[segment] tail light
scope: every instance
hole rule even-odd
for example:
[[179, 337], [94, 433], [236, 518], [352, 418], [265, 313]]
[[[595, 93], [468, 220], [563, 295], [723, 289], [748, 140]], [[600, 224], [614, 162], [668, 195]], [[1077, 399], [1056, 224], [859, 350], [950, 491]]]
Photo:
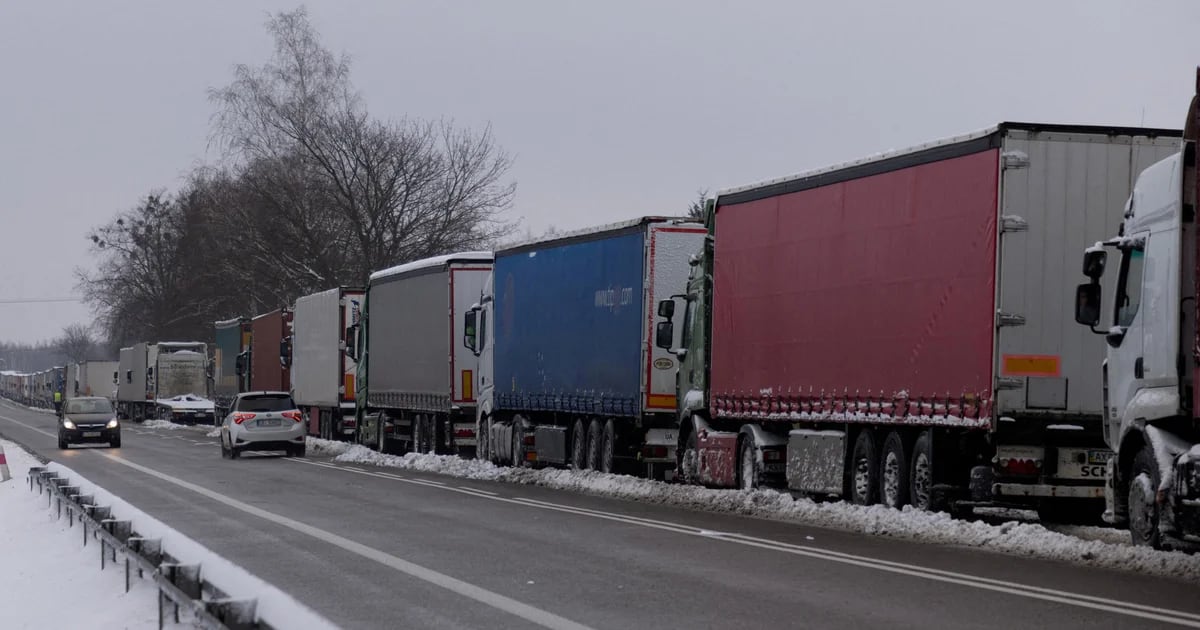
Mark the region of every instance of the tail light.
[[777, 462], [783, 460], [783, 452], [778, 449], [763, 449], [763, 461]]
[[1041, 467], [1042, 462], [1037, 460], [1018, 458], [1001, 459], [999, 463], [1002, 470], [1008, 474], [1013, 475], [1027, 475], [1032, 476], [1038, 474]]
[[642, 454], [644, 458], [649, 458], [662, 459], [668, 457], [668, 447], [655, 445], [644, 445], [642, 449]]
[[456, 438], [475, 438], [475, 431], [472, 429], [457, 429], [454, 434]]
[[296, 422], [302, 422], [303, 418], [302, 413], [298, 411], [286, 411], [281, 414], [284, 418], [290, 419]]
[[235, 412], [233, 415], [233, 419], [236, 424], [240, 425], [244, 422], [252, 419], [256, 417], [256, 413]]

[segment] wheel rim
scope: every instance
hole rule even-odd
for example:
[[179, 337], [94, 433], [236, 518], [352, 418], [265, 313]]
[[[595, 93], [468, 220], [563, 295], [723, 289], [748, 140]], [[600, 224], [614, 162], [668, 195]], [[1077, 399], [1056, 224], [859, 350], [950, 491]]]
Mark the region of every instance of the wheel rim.
[[883, 481], [884, 499], [887, 505], [891, 507], [897, 507], [900, 502], [899, 491], [901, 470], [900, 472], [899, 457], [893, 452], [888, 452], [885, 457], [883, 469]]
[[756, 480], [753, 449], [749, 443], [745, 443], [741, 450], [741, 485], [742, 489], [749, 490], [756, 487]]
[[1129, 515], [1129, 528], [1135, 545], [1144, 546], [1152, 546], [1156, 526], [1154, 515], [1154, 493], [1151, 479], [1145, 473], [1141, 473], [1131, 482], [1128, 499]]
[[860, 456], [855, 458], [854, 479], [854, 483], [855, 495], [860, 503], [865, 503], [869, 493], [869, 470], [870, 464], [867, 458], [863, 456]]
[[915, 458], [913, 470], [912, 486], [915, 505], [921, 509], [928, 509], [930, 504], [930, 485], [931, 475], [928, 457], [925, 453], [919, 453]]
[[598, 468], [598, 463], [599, 445], [597, 442], [599, 439], [598, 431], [589, 431], [588, 440], [587, 467], [590, 469], [594, 470]]

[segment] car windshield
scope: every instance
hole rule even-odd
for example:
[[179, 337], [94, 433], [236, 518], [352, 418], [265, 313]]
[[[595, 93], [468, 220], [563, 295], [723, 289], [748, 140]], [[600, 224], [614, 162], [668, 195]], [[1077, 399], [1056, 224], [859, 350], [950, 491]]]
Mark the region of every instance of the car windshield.
[[72, 400], [67, 402], [64, 413], [69, 414], [108, 414], [112, 413], [112, 407], [108, 400], [99, 399], [97, 400]]
[[291, 410], [296, 408], [290, 396], [286, 395], [260, 395], [262, 396], [244, 397], [238, 402], [236, 411], [255, 412], [270, 412]]

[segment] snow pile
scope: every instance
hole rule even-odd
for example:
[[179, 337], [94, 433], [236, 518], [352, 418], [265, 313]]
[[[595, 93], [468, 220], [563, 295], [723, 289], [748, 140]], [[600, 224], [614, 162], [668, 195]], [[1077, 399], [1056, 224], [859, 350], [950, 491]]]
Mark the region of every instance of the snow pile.
[[306, 452], [310, 456], [338, 456], [344, 454], [349, 450], [351, 445], [349, 443], [312, 437], [307, 438]]
[[213, 438], [217, 438], [221, 437], [221, 430], [219, 426], [213, 428], [205, 434], [206, 437]]
[[139, 425], [143, 428], [151, 429], [174, 430], [184, 430], [209, 433], [213, 431], [212, 425], [191, 425], [179, 424], [166, 420], [156, 419], [154, 420], [148, 420]]
[[948, 514], [926, 512], [906, 507], [902, 512], [881, 506], [860, 507], [842, 502], [819, 502], [773, 490], [720, 490], [673, 484], [589, 471], [497, 467], [489, 462], [426, 454], [385, 455], [356, 444], [333, 461], [392, 467], [470, 479], [524, 484], [710, 512], [747, 515], [915, 541], [982, 548], [1014, 554], [1183, 579], [1200, 580], [1200, 556], [1156, 551], [1127, 544], [1128, 533], [1094, 527], [1080, 528], [1060, 527], [1056, 532], [1034, 523], [1005, 522], [1001, 524], [953, 519]]
[[[236, 594], [238, 598], [256, 598], [258, 617], [276, 628], [334, 629], [334, 625], [282, 591], [248, 572], [242, 568], [89, 481], [72, 470], [56, 462], [51, 462], [46, 468], [69, 478], [72, 484], [80, 487], [82, 493], [94, 495], [96, 504], [110, 506], [115, 518], [131, 520], [134, 531], [144, 538], [161, 538], [163, 550], [184, 564], [201, 564], [201, 577], [226, 593]], [[38, 624], [34, 627], [122, 627], [121, 624]], [[61, 601], [61, 593], [52, 588], [46, 592], [55, 594], [55, 602]], [[150, 610], [156, 616], [156, 609], [152, 603]], [[89, 545], [88, 552], [95, 551]], [[122, 582], [117, 589], [123, 588]]]
[[7, 602], [0, 614], [5, 628], [157, 628], [156, 588], [149, 579], [139, 579], [134, 574], [129, 594], [124, 592], [124, 563], [109, 564], [101, 571], [96, 543], [83, 547], [79, 525], [72, 530], [65, 516], [57, 521], [53, 510], [47, 509], [44, 497], [30, 491], [25, 482], [28, 467], [41, 465], [15, 444], [0, 440], [14, 479], [0, 484], [0, 554], [5, 568], [0, 573], [0, 600]]

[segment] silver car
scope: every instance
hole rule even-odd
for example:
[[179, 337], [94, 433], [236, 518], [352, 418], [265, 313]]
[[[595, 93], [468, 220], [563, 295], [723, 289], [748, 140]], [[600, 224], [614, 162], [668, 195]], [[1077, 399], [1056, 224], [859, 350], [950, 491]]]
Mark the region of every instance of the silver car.
[[119, 448], [121, 444], [120, 424], [109, 400], [102, 397], [77, 397], [66, 401], [60, 409], [58, 425], [58, 445], [60, 449], [67, 449], [72, 443], [107, 443], [114, 448]]
[[239, 394], [232, 403], [230, 411], [220, 426], [222, 457], [237, 459], [243, 451], [280, 450], [294, 457], [305, 456], [307, 427], [304, 417], [289, 393], [261, 391]]

